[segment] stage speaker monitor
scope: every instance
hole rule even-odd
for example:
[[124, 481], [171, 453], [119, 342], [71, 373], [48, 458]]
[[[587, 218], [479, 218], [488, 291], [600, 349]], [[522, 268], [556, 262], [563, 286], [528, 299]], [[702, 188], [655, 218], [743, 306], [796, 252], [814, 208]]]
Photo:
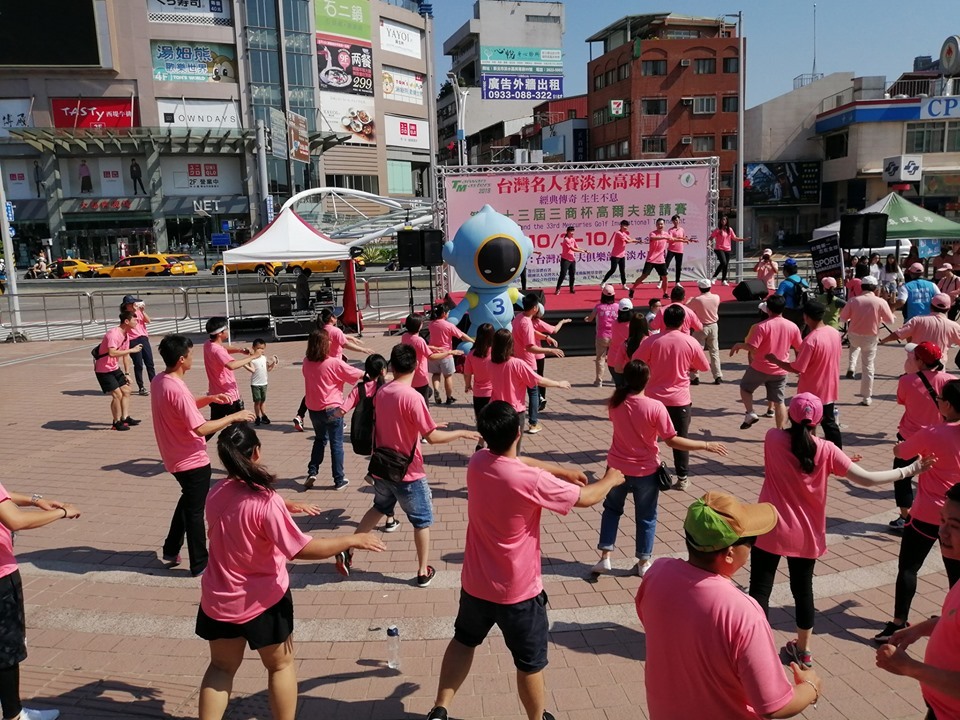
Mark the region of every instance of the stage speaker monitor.
[[269, 309], [271, 317], [288, 317], [292, 316], [292, 298], [287, 295], [273, 295], [268, 298]]
[[424, 266], [431, 267], [441, 266], [443, 263], [442, 254], [442, 250], [444, 242], [444, 236], [442, 230], [432, 229], [426, 229], [422, 231], [423, 243], [423, 250], [422, 257]]
[[422, 231], [418, 230], [399, 230], [397, 234], [398, 256], [398, 263], [399, 269], [405, 270], [418, 268], [423, 265], [423, 250]]
[[768, 296], [769, 292], [765, 281], [754, 278], [742, 281], [734, 288], [733, 295], [739, 302], [757, 301], [762, 300]]
[[881, 248], [885, 246], [886, 242], [888, 215], [883, 213], [859, 213], [842, 215], [840, 222], [839, 240], [841, 248], [848, 249], [873, 248]]

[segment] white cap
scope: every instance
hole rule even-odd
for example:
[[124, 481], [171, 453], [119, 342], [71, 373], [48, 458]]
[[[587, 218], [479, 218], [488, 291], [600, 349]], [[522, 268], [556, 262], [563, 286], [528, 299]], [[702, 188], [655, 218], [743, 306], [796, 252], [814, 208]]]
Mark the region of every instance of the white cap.
[[919, 343], [907, 343], [904, 348], [905, 352], [909, 353], [907, 354], [912, 354], [917, 347]]
[[772, 256], [772, 250], [768, 248], [767, 248], [763, 250], [762, 255], [763, 256]]
[[545, 308], [543, 304], [542, 303], [538, 303], [538, 312], [541, 316], [545, 314]]
[[770, 314], [768, 312], [767, 304], [764, 300], [764, 302], [761, 302], [758, 306], [758, 310], [766, 314]]
[[623, 311], [632, 310], [634, 306], [632, 302], [629, 298], [624, 298], [619, 301], [618, 306], [619, 311]]
[[711, 288], [711, 280], [706, 278], [701, 278], [703, 279], [698, 280], [697, 285], [699, 289], [704, 290]]

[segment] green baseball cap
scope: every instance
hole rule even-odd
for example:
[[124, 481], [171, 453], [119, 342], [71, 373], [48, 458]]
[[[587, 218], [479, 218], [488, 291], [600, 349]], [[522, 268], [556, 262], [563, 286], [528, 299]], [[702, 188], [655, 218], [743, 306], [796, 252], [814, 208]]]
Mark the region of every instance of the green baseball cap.
[[733, 496], [724, 492], [710, 491], [691, 505], [688, 509], [683, 527], [690, 543], [694, 548], [703, 552], [710, 552], [725, 549], [744, 537], [754, 537], [767, 533], [775, 527], [778, 521], [776, 508], [771, 503], [742, 504]]

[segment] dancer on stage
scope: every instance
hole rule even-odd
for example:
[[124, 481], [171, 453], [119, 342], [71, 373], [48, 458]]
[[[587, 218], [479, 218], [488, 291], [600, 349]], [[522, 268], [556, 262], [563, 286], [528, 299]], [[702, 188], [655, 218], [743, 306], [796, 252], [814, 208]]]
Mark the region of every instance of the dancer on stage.
[[626, 271], [625, 261], [626, 245], [639, 242], [630, 237], [629, 230], [629, 221], [623, 219], [620, 223], [619, 230], [614, 233], [612, 239], [612, 245], [610, 257], [610, 269], [601, 281], [601, 285], [605, 285], [610, 277], [619, 269], [622, 289], [626, 289]]
[[673, 238], [664, 229], [665, 223], [663, 218], [657, 218], [655, 229], [649, 234], [645, 241], [649, 244], [649, 251], [641, 275], [633, 284], [629, 292], [629, 297], [632, 299], [636, 290], [646, 279], [652, 271], [656, 270], [658, 275], [663, 299], [667, 298], [667, 286], [668, 282], [665, 258], [666, 258], [667, 244]]
[[574, 226], [568, 226], [565, 233], [561, 239], [561, 248], [560, 273], [557, 282], [555, 294], [559, 295], [562, 285], [569, 272], [569, 288], [572, 295], [575, 291], [576, 258], [577, 254], [586, 254], [587, 251], [579, 248], [577, 244], [577, 240], [574, 236]]
[[727, 281], [729, 260], [733, 242], [741, 242], [745, 239], [737, 237], [733, 229], [729, 227], [728, 217], [722, 214], [719, 218], [718, 228], [711, 233], [710, 238], [714, 244], [714, 252], [717, 259], [718, 265], [713, 275], [714, 281], [719, 274], [723, 284], [727, 286]]
[[676, 214], [671, 217], [672, 227], [666, 232], [671, 238], [668, 244], [665, 263], [665, 268], [669, 273], [669, 268], [672, 260], [676, 258], [675, 273], [675, 284], [679, 285], [681, 280], [681, 273], [683, 264], [684, 246], [689, 243], [696, 242], [696, 236], [687, 236], [681, 224], [681, 219], [680, 215]]

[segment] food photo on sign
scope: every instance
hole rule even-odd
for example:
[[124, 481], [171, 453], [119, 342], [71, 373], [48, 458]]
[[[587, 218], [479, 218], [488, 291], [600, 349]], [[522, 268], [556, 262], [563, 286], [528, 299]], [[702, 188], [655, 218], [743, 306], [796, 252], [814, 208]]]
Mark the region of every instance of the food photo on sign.
[[320, 96], [320, 111], [326, 123], [333, 131], [350, 133], [351, 139], [347, 143], [368, 144], [376, 144], [376, 136], [375, 110], [373, 98], [321, 91]]
[[320, 33], [317, 33], [318, 78], [321, 91], [326, 90], [368, 96], [373, 96], [373, 73], [372, 48], [369, 42]]

